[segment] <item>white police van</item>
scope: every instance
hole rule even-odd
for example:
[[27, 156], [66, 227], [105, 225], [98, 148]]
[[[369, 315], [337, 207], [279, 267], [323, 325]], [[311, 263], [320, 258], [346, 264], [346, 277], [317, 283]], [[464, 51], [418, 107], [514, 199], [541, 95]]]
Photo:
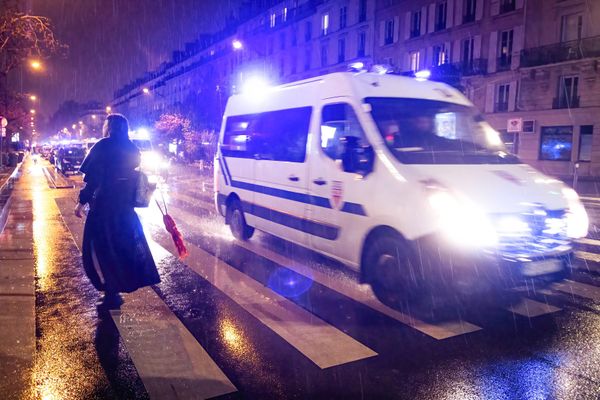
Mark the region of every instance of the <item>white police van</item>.
[[474, 106], [461, 93], [445, 84], [399, 76], [348, 72], [337, 73], [230, 97], [226, 107], [215, 164], [215, 203], [237, 239], [246, 240], [258, 229], [306, 247], [338, 260], [360, 272], [363, 281], [370, 283], [378, 297], [384, 301], [407, 300], [447, 287], [468, 291], [474, 287], [511, 287], [528, 280], [547, 282], [563, 279], [569, 273], [573, 239], [587, 235], [588, 217], [576, 193], [558, 181], [542, 174], [506, 151], [497, 132], [488, 125]]

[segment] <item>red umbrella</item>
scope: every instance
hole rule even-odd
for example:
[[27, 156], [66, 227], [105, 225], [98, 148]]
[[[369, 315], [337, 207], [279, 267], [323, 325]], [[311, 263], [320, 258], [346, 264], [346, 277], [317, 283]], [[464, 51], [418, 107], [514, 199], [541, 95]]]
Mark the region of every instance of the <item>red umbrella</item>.
[[168, 213], [167, 206], [163, 196], [164, 212], [157, 199], [156, 201], [157, 205], [163, 216], [163, 221], [166, 229], [171, 235], [178, 252], [180, 261], [181, 260], [185, 259], [189, 254], [184, 242], [182, 234], [180, 233], [174, 220]]

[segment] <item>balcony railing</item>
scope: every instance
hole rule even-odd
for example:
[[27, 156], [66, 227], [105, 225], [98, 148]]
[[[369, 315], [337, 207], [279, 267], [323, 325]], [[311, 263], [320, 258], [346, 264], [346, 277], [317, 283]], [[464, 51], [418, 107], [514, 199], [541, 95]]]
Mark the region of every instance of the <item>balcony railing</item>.
[[497, 66], [496, 70], [499, 71], [505, 71], [510, 70], [512, 62], [512, 56], [508, 55], [510, 56], [498, 57], [497, 60]]
[[487, 73], [487, 59], [475, 59], [471, 60], [467, 60], [459, 62], [453, 64], [454, 67], [459, 70], [462, 76], [482, 75]]
[[463, 24], [470, 23], [470, 22], [474, 22], [476, 20], [476, 16], [474, 13], [471, 13], [463, 15]]
[[553, 99], [553, 109], [576, 108], [580, 107], [579, 106], [579, 101], [580, 97], [578, 96], [566, 97], [567, 96], [562, 96]]
[[526, 49], [521, 51], [521, 67], [530, 67], [581, 59], [600, 56], [600, 36], [596, 36], [572, 41], [565, 42], [534, 48]]
[[507, 112], [508, 110], [508, 102], [497, 102], [499, 103], [495, 103], [494, 110], [496, 112]]
[[514, 1], [505, 1], [500, 4], [500, 10], [499, 10], [501, 14], [510, 12], [515, 11], [516, 7], [516, 2]]

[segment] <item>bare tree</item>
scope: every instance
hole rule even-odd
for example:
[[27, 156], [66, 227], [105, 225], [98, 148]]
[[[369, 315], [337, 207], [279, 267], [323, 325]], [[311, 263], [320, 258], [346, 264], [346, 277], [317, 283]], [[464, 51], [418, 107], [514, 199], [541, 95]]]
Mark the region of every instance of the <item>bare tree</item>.
[[57, 40], [52, 29], [51, 22], [48, 18], [41, 16], [29, 15], [18, 11], [17, 2], [5, 0], [1, 0], [0, 15], [0, 74], [5, 76], [12, 70], [17, 67], [25, 60], [29, 58], [46, 58], [53, 54], [66, 50], [67, 47]]

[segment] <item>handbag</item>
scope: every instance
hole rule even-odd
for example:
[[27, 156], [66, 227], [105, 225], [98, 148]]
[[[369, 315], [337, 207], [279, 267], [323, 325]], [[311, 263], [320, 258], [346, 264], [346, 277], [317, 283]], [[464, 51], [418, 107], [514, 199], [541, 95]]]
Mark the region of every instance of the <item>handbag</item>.
[[147, 175], [141, 171], [137, 171], [135, 186], [135, 191], [133, 205], [136, 208], [145, 208], [149, 206], [153, 193], [156, 188], [156, 184], [152, 184], [150, 183]]

